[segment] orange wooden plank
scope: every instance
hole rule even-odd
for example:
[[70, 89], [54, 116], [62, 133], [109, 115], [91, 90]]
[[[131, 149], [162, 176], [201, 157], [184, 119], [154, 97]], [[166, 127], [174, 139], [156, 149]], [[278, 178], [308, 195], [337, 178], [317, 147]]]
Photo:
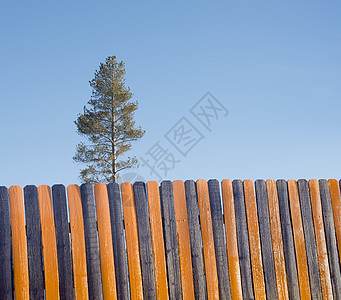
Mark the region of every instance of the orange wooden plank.
[[309, 181], [309, 186], [313, 217], [315, 232], [317, 250], [319, 267], [320, 273], [321, 284], [323, 299], [332, 299], [333, 297], [330, 274], [328, 256], [323, 220], [321, 199], [319, 185], [318, 181], [315, 179]]
[[265, 285], [263, 269], [260, 239], [258, 219], [257, 212], [257, 207], [255, 195], [254, 184], [252, 180], [245, 180], [244, 183], [245, 203], [246, 209], [248, 229], [249, 236], [250, 250], [252, 270], [252, 274], [254, 286], [255, 299], [266, 299]]
[[217, 269], [215, 252], [211, 214], [209, 197], [208, 186], [207, 181], [201, 179], [196, 181], [199, 208], [201, 229], [202, 235], [205, 266], [206, 279], [207, 285], [207, 293], [208, 299], [219, 299], [219, 291]]
[[147, 192], [149, 208], [149, 212], [151, 231], [152, 242], [153, 252], [154, 266], [156, 286], [157, 299], [169, 299], [167, 277], [166, 264], [163, 232], [160, 199], [158, 182], [154, 181], [147, 182]]
[[276, 182], [273, 180], [266, 180], [267, 191], [269, 212], [270, 221], [271, 235], [273, 250], [275, 268], [276, 276], [276, 281], [278, 296], [279, 300], [289, 299], [289, 296], [286, 271], [282, 236], [281, 230], [280, 215]]
[[29, 299], [29, 276], [28, 267], [27, 244], [26, 240], [25, 217], [25, 213], [24, 209], [22, 188], [18, 186], [13, 186], [9, 188], [10, 212], [11, 222], [12, 242], [13, 260], [14, 274], [14, 278], [15, 298], [19, 300]]
[[45, 293], [46, 299], [59, 299], [59, 287], [58, 264], [57, 252], [56, 239], [56, 235], [54, 219], [52, 204], [51, 193], [50, 187], [46, 185], [42, 185], [38, 187], [38, 193], [40, 216], [42, 236], [43, 255], [44, 263], [45, 285]]
[[133, 191], [132, 183], [122, 183], [121, 188], [123, 207], [124, 218], [126, 237], [128, 259], [129, 273], [131, 296], [132, 300], [137, 299], [143, 299], [142, 275], [141, 268], [139, 249], [139, 245], [137, 223], [136, 217], [135, 202]]
[[310, 288], [307, 262], [307, 256], [306, 252], [304, 235], [299, 197], [297, 182], [294, 180], [288, 180], [288, 188], [290, 207], [292, 222], [294, 238], [296, 258], [300, 290], [301, 299], [311, 299], [311, 293]]
[[95, 198], [98, 228], [99, 243], [101, 264], [101, 269], [103, 292], [103, 299], [117, 299], [115, 272], [113, 249], [112, 236], [110, 214], [108, 194], [106, 184], [100, 183], [95, 185], [94, 189], [95, 193]]
[[173, 182], [174, 200], [176, 219], [179, 250], [180, 265], [183, 299], [194, 299], [194, 294], [193, 273], [192, 268], [191, 249], [188, 222], [187, 209], [186, 202], [185, 187], [183, 182], [179, 180]]
[[87, 273], [86, 256], [85, 243], [84, 228], [82, 208], [80, 188], [78, 185], [69, 185], [67, 189], [68, 193], [69, 213], [70, 217], [71, 233], [72, 250], [73, 266], [75, 297], [76, 300], [83, 299], [88, 299], [88, 290]]
[[338, 181], [334, 179], [331, 179], [327, 182], [329, 182], [329, 186], [333, 213], [335, 228], [335, 232], [336, 232], [339, 255], [341, 258], [341, 203], [340, 190]]
[[226, 238], [226, 243], [228, 258], [229, 270], [230, 278], [231, 294], [232, 300], [237, 300], [235, 299], [243, 300], [242, 290], [240, 269], [238, 247], [235, 212], [232, 181], [226, 179], [222, 181], [222, 190], [224, 213], [225, 228]]

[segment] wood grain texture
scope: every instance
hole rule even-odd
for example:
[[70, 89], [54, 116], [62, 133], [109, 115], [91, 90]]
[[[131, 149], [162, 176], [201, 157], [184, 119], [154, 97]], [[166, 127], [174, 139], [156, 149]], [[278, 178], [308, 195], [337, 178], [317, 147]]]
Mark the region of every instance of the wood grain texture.
[[191, 249], [192, 265], [195, 299], [201, 299], [199, 300], [207, 299], [206, 279], [205, 278], [204, 262], [202, 248], [202, 240], [199, 221], [199, 212], [196, 189], [195, 182], [191, 180], [185, 181], [185, 189], [187, 209], [188, 219], [189, 234], [190, 238]]
[[39, 205], [38, 195], [38, 191], [37, 187], [33, 185], [29, 185], [24, 188], [24, 203], [25, 207], [26, 227], [27, 244], [28, 258], [29, 272], [30, 284], [30, 299], [44, 299], [44, 293], [45, 285], [44, 280], [43, 265], [42, 242], [41, 227]]
[[308, 268], [304, 234], [302, 220], [298, 188], [297, 182], [293, 180], [290, 180], [286, 183], [288, 184], [288, 188], [290, 207], [292, 225], [295, 245], [295, 249], [297, 264], [298, 278], [299, 282], [301, 299], [311, 299], [311, 293], [310, 289]]
[[129, 183], [122, 183], [121, 188], [123, 207], [124, 218], [126, 237], [128, 260], [131, 297], [132, 300], [139, 299], [143, 299], [142, 275], [140, 258], [138, 233], [136, 215], [134, 194], [132, 185]]
[[146, 190], [145, 183], [141, 182], [135, 182], [133, 186], [135, 201], [137, 223], [139, 239], [139, 245], [141, 264], [142, 278], [144, 299], [156, 299], [156, 294], [154, 266], [153, 252], [152, 248], [151, 233], [149, 217], [149, 212], [147, 200], [146, 195]]
[[312, 299], [322, 299], [322, 294], [319, 269], [317, 250], [316, 245], [316, 241], [314, 229], [314, 224], [312, 214], [312, 210], [309, 192], [309, 187], [307, 181], [303, 179], [298, 180], [299, 197], [301, 209], [305, 240], [306, 249], [308, 265], [311, 293]]
[[210, 203], [212, 222], [213, 230], [213, 234], [215, 249], [217, 267], [219, 286], [219, 294], [221, 299], [231, 299], [231, 293], [229, 273], [227, 257], [227, 253], [224, 232], [224, 228], [221, 196], [220, 195], [220, 188], [218, 180], [208, 180], [208, 186]]
[[42, 235], [43, 254], [44, 262], [45, 288], [45, 295], [46, 299], [59, 299], [59, 286], [58, 265], [57, 254], [56, 237], [54, 220], [50, 187], [46, 185], [42, 185], [38, 187], [38, 196], [39, 200], [40, 216]]
[[284, 180], [278, 180], [276, 183], [277, 187], [279, 210], [280, 216], [282, 237], [284, 254], [287, 275], [289, 296], [290, 299], [300, 299], [300, 291], [295, 252], [294, 238], [293, 231], [293, 227], [291, 221], [291, 216], [289, 204], [289, 199], [287, 182]]
[[270, 223], [270, 219], [268, 203], [267, 194], [266, 184], [264, 180], [255, 180], [256, 199], [258, 218], [259, 229], [261, 244], [262, 260], [263, 264], [266, 294], [267, 299], [278, 299], [278, 298], [275, 269], [273, 252], [272, 243]]
[[208, 299], [219, 299], [219, 293], [218, 278], [216, 261], [215, 248], [213, 234], [213, 229], [209, 196], [208, 185], [205, 180], [199, 179], [196, 183], [198, 199], [200, 218], [203, 246], [203, 247], [206, 275], [207, 289]]
[[0, 186], [0, 299], [7, 300], [13, 299], [13, 295], [12, 288], [13, 290], [12, 273], [12, 265], [11, 254], [12, 250], [11, 248], [12, 242], [10, 220], [9, 197], [8, 190], [5, 186]]
[[15, 294], [15, 298], [19, 300], [29, 299], [29, 272], [28, 267], [27, 244], [26, 240], [25, 217], [23, 198], [22, 188], [18, 186], [13, 186], [9, 188], [10, 212], [11, 224], [12, 240], [13, 262], [14, 282]]
[[97, 214], [98, 231], [100, 254], [101, 265], [101, 269], [103, 293], [103, 299], [106, 300], [112, 299], [117, 300], [116, 290], [115, 267], [114, 262], [113, 245], [111, 227], [109, 204], [107, 189], [106, 184], [100, 183], [95, 185], [94, 189], [95, 193], [96, 212]]
[[245, 180], [244, 183], [245, 203], [247, 219], [249, 236], [250, 249], [251, 257], [251, 261], [253, 281], [254, 287], [255, 299], [266, 299], [266, 295], [263, 266], [262, 261], [261, 245], [260, 241], [259, 226], [257, 212], [257, 207], [255, 195], [254, 185], [253, 181], [249, 180]]
[[323, 299], [333, 299], [333, 296], [331, 282], [328, 255], [324, 227], [322, 211], [322, 207], [320, 193], [319, 185], [318, 181], [315, 179], [309, 181], [310, 198], [311, 202], [313, 218], [314, 226], [315, 230], [316, 244], [318, 258], [318, 262], [320, 273], [321, 287], [322, 291]]
[[174, 198], [175, 211], [177, 228], [179, 251], [180, 267], [181, 275], [183, 298], [186, 299], [195, 299], [194, 292], [193, 274], [192, 267], [191, 251], [187, 212], [186, 202], [185, 187], [183, 181], [178, 180], [173, 182]]
[[101, 273], [99, 251], [98, 234], [97, 230], [96, 217], [96, 213], [94, 203], [94, 199], [93, 188], [91, 184], [87, 183], [86, 184], [82, 184], [80, 188], [81, 194], [83, 217], [84, 230], [85, 242], [86, 256], [87, 266], [88, 286], [89, 296], [90, 299], [102, 299], [102, 288]]
[[168, 181], [163, 181], [161, 184], [160, 191], [162, 210], [163, 217], [164, 223], [163, 223], [165, 243], [167, 270], [169, 293], [169, 298], [172, 300], [182, 299], [181, 274], [180, 270], [179, 253], [178, 243], [177, 236], [177, 231], [175, 211], [174, 202], [173, 187], [172, 182]]
[[242, 287], [239, 259], [237, 234], [235, 213], [234, 204], [233, 188], [231, 180], [223, 180], [221, 186], [222, 184], [222, 192], [224, 212], [226, 243], [227, 252], [229, 268], [230, 277], [231, 293], [231, 298], [234, 300], [243, 300]]
[[338, 181], [334, 179], [331, 179], [327, 182], [329, 182], [330, 193], [333, 212], [333, 214], [335, 225], [335, 229], [337, 240], [339, 255], [340, 258], [341, 256], [341, 206], [340, 189]]
[[75, 299], [78, 300], [89, 299], [88, 292], [87, 270], [86, 257], [84, 229], [82, 206], [80, 186], [76, 185], [69, 185], [67, 189], [68, 195], [69, 212], [71, 232], [72, 250], [73, 274], [74, 279]]
[[319, 180], [320, 194], [321, 195], [322, 211], [324, 224], [324, 228], [327, 247], [330, 272], [334, 299], [341, 299], [341, 278], [340, 261], [338, 253], [333, 214], [330, 194], [329, 189], [329, 185], [327, 180]]
[[155, 275], [156, 291], [156, 295], [157, 299], [169, 299], [168, 292], [167, 273], [166, 266], [166, 262], [164, 244], [164, 240], [162, 224], [161, 206], [160, 202], [159, 187], [157, 181], [148, 181], [147, 184], [147, 191], [149, 210], [149, 214], [151, 230], [151, 234], [153, 253]]
[[271, 233], [272, 248], [273, 252], [274, 260], [274, 264], [276, 276], [276, 283], [278, 295], [278, 300], [285, 300], [289, 299], [289, 294], [287, 280], [287, 276], [285, 264], [285, 259], [284, 255], [282, 235], [281, 228], [280, 213], [276, 183], [273, 179], [266, 181], [267, 192], [267, 196], [269, 211], [269, 217]]
[[120, 189], [118, 183], [111, 183], [107, 185], [109, 201], [111, 224], [114, 255], [115, 270], [116, 280], [117, 296], [119, 300], [129, 299], [130, 295], [129, 281], [128, 272], [128, 265], [126, 248], [125, 243], [125, 235], [123, 219], [122, 203], [120, 195]]
[[56, 232], [57, 253], [58, 257], [59, 286], [60, 299], [66, 300], [70, 300], [74, 299], [73, 279], [72, 268], [72, 264], [71, 249], [69, 229], [68, 214], [65, 186], [63, 185], [54, 185], [52, 188], [52, 196], [54, 216]]
[[251, 268], [251, 260], [249, 243], [248, 232], [248, 228], [246, 214], [243, 184], [241, 180], [235, 180], [232, 182], [233, 186], [233, 193], [235, 210], [236, 220], [236, 224], [238, 244], [238, 249], [240, 265], [243, 295], [244, 299], [254, 299], [254, 295], [252, 275]]

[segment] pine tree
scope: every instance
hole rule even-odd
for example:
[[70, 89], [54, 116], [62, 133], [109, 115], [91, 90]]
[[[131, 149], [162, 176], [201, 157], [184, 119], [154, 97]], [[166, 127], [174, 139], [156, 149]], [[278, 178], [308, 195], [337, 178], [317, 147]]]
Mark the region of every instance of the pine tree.
[[131, 101], [132, 95], [130, 88], [125, 86], [125, 65], [123, 61], [119, 62], [116, 60], [116, 56], [109, 56], [104, 63], [100, 63], [99, 70], [95, 71], [94, 78], [89, 82], [92, 89], [92, 95], [87, 107], [86, 105], [82, 114], [79, 114], [75, 122], [78, 134], [86, 137], [90, 144], [86, 144], [82, 142], [77, 145], [76, 153], [73, 157], [74, 161], [83, 163], [88, 166], [80, 171], [80, 178], [85, 182], [93, 183], [100, 182], [116, 182], [119, 171], [139, 165], [136, 157], [127, 157], [126, 152], [132, 148], [131, 142], [135, 141], [143, 137], [145, 131], [135, 125], [134, 116], [135, 112], [138, 108], [138, 103]]

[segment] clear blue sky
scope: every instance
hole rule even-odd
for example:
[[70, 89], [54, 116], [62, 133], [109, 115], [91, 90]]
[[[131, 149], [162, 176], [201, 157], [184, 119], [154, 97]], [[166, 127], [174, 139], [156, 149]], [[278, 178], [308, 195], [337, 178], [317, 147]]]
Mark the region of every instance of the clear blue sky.
[[[90, 97], [91, 90], [88, 83], [99, 64], [109, 55], [115, 55], [126, 63], [127, 82], [140, 106], [136, 116], [137, 123], [147, 130], [146, 136], [134, 146], [133, 154], [146, 159], [157, 142], [179, 161], [165, 174], [160, 171], [163, 179], [254, 179], [340, 178], [341, 170], [341, 1], [313, 1], [302, 1], [65, 1], [2, 1], [0, 8], [0, 77], [1, 99], [0, 134], [0, 184], [4, 186], [33, 184], [80, 183], [77, 172], [81, 166], [71, 161], [76, 145], [80, 140], [73, 122]], [[184, 156], [164, 137], [183, 116], [197, 129], [198, 143]], [[211, 132], [189, 111], [209, 90], [229, 112], [228, 116], [218, 115], [218, 120], [211, 118]], [[159, 179], [146, 166], [133, 171], [147, 180]], [[160, 168], [161, 158], [155, 166]]]

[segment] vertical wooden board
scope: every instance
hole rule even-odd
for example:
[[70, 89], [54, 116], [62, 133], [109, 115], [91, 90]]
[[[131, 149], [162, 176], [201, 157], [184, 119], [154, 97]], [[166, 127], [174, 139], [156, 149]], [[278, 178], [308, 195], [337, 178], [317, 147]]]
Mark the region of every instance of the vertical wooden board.
[[0, 186], [0, 299], [9, 300], [13, 298], [12, 287], [12, 272], [11, 249], [12, 242], [11, 233], [10, 221], [9, 200], [8, 189], [4, 186]]
[[300, 299], [300, 292], [298, 276], [296, 261], [293, 229], [291, 221], [291, 215], [289, 205], [289, 200], [287, 182], [284, 180], [277, 180], [277, 189], [279, 209], [282, 235], [285, 264], [286, 268], [288, 285], [289, 297], [291, 299]]
[[317, 180], [310, 180], [309, 183], [310, 196], [312, 209], [314, 227], [315, 229], [316, 245], [318, 258], [318, 262], [320, 273], [321, 287], [322, 291], [323, 299], [332, 299], [333, 297], [330, 274], [328, 255], [325, 236], [324, 229], [321, 200], [320, 193], [319, 184]]
[[219, 299], [219, 293], [218, 278], [216, 261], [215, 248], [213, 234], [213, 229], [210, 204], [208, 186], [207, 181], [200, 179], [196, 183], [198, 199], [200, 219], [201, 228], [203, 245], [204, 258], [206, 274], [207, 289], [208, 299]]
[[131, 300], [139, 299], [143, 299], [143, 290], [142, 281], [141, 266], [139, 248], [139, 244], [137, 224], [136, 216], [135, 203], [134, 197], [133, 190], [131, 183], [122, 183], [121, 188], [123, 207], [125, 228], [126, 234], [127, 251], [128, 257], [129, 272], [131, 295]]
[[191, 251], [192, 263], [193, 277], [194, 287], [195, 299], [207, 299], [206, 281], [205, 278], [204, 263], [202, 249], [202, 240], [199, 221], [199, 211], [196, 190], [195, 182], [191, 180], [185, 181], [185, 189], [187, 209], [188, 219], [189, 234], [190, 238]]
[[67, 189], [68, 195], [69, 210], [71, 233], [72, 254], [75, 297], [76, 300], [89, 299], [87, 273], [86, 255], [85, 244], [84, 230], [83, 217], [81, 197], [81, 193], [80, 189], [78, 185], [69, 185]]
[[241, 180], [233, 180], [233, 193], [235, 210], [238, 248], [239, 257], [241, 274], [242, 286], [243, 295], [244, 299], [254, 299], [253, 280], [252, 281], [251, 264], [250, 249], [249, 245], [248, 230], [244, 197], [243, 184]]
[[331, 198], [329, 190], [329, 186], [327, 180], [319, 180], [320, 193], [321, 197], [322, 209], [326, 242], [328, 254], [329, 264], [331, 279], [332, 286], [334, 298], [338, 300], [341, 299], [341, 278], [340, 261], [337, 248], [336, 235], [335, 231], [333, 214], [331, 202]]
[[117, 298], [120, 300], [125, 300], [130, 298], [130, 293], [128, 273], [128, 265], [126, 248], [125, 243], [125, 236], [123, 219], [122, 202], [121, 202], [119, 185], [116, 183], [111, 183], [107, 185], [107, 187], [109, 200], [110, 214], [113, 244], [114, 256], [115, 272], [116, 278]]
[[335, 229], [337, 240], [339, 255], [340, 258], [341, 256], [341, 205], [340, 190], [338, 181], [334, 179], [330, 179], [329, 182], [330, 193], [333, 212], [333, 214], [335, 225]]
[[102, 299], [102, 289], [101, 274], [99, 252], [99, 248], [97, 232], [96, 215], [94, 201], [93, 188], [91, 184], [87, 183], [86, 184], [82, 184], [80, 188], [81, 192], [81, 196], [83, 216], [84, 227], [85, 243], [86, 253], [87, 267], [88, 283], [89, 299]]
[[254, 285], [255, 299], [266, 299], [266, 295], [264, 278], [264, 274], [262, 262], [262, 258], [259, 228], [257, 213], [257, 207], [255, 195], [254, 185], [253, 181], [249, 180], [245, 180], [244, 183], [245, 203], [247, 219], [249, 235], [250, 251], [251, 257], [251, 261], [253, 280]]
[[224, 213], [225, 226], [226, 242], [227, 253], [229, 268], [231, 291], [231, 297], [233, 300], [238, 299], [243, 299], [241, 278], [238, 248], [236, 221], [234, 205], [234, 201], [232, 181], [230, 180], [223, 180], [221, 186], [222, 184], [222, 190]]
[[229, 273], [227, 257], [227, 252], [224, 234], [223, 214], [222, 210], [219, 181], [215, 180], [209, 180], [208, 183], [209, 196], [211, 212], [213, 229], [213, 233], [217, 266], [218, 277], [219, 285], [219, 294], [221, 299], [231, 299], [231, 293]]
[[41, 228], [39, 206], [38, 194], [38, 190], [36, 186], [31, 185], [25, 187], [24, 190], [26, 225], [27, 246], [28, 256], [29, 273], [30, 283], [30, 299], [44, 299], [44, 279], [43, 268], [42, 245], [42, 241]]
[[15, 298], [20, 300], [23, 299], [29, 299], [29, 273], [28, 268], [27, 245], [26, 238], [25, 217], [22, 188], [18, 186], [13, 186], [9, 188], [10, 210], [12, 240], [13, 261], [14, 277]]
[[133, 186], [135, 202], [137, 223], [139, 239], [139, 245], [141, 264], [142, 278], [144, 299], [156, 299], [156, 291], [155, 282], [153, 252], [152, 248], [151, 233], [149, 218], [149, 213], [147, 200], [146, 195], [146, 190], [144, 182], [136, 182]]
[[46, 185], [42, 185], [38, 187], [38, 192], [40, 215], [42, 234], [43, 255], [44, 261], [45, 289], [45, 293], [46, 299], [59, 299], [59, 283], [58, 270], [57, 251], [54, 218], [53, 214], [51, 194], [50, 187]]
[[168, 299], [168, 287], [167, 278], [166, 263], [162, 222], [161, 207], [160, 202], [159, 187], [157, 181], [149, 181], [147, 184], [147, 191], [149, 210], [149, 214], [151, 230], [151, 234], [153, 253], [155, 274], [156, 292], [157, 299]]
[[53, 205], [54, 217], [56, 232], [57, 253], [58, 257], [59, 286], [60, 299], [66, 300], [70, 300], [74, 299], [73, 277], [72, 272], [72, 265], [71, 250], [68, 218], [65, 185], [54, 185], [52, 188], [52, 197]]
[[309, 189], [308, 182], [303, 179], [298, 180], [299, 195], [302, 217], [306, 249], [307, 258], [310, 283], [311, 293], [312, 299], [322, 299], [322, 294], [318, 261], [314, 228], [312, 213], [311, 203], [309, 193]]
[[276, 276], [276, 283], [278, 295], [278, 300], [285, 300], [289, 299], [289, 294], [288, 290], [287, 277], [285, 265], [285, 261], [282, 236], [281, 229], [280, 212], [278, 200], [278, 196], [276, 186], [276, 182], [273, 180], [266, 181], [267, 195], [269, 211], [269, 216], [271, 235], [272, 247], [274, 259], [274, 264]]
[[258, 216], [259, 231], [261, 242], [261, 249], [263, 264], [266, 293], [267, 299], [272, 300], [278, 299], [275, 269], [273, 253], [271, 234], [270, 223], [269, 209], [268, 205], [267, 192], [266, 185], [264, 180], [256, 180], [255, 183], [256, 196], [256, 200]]
[[310, 289], [308, 268], [304, 234], [302, 220], [298, 188], [297, 182], [293, 180], [289, 180], [287, 184], [288, 184], [288, 189], [290, 206], [291, 216], [295, 246], [296, 257], [297, 263], [297, 267], [300, 290], [301, 299], [311, 299], [311, 293]]
[[113, 299], [117, 299], [116, 292], [115, 268], [114, 263], [113, 248], [111, 226], [109, 204], [107, 189], [106, 184], [100, 183], [95, 185], [94, 189], [95, 191], [96, 213], [97, 213], [98, 227], [99, 242], [101, 265], [101, 269], [103, 292], [103, 300]]
[[180, 266], [182, 286], [183, 298], [186, 299], [194, 299], [194, 286], [193, 281], [192, 262], [191, 255], [190, 238], [189, 233], [187, 211], [186, 202], [185, 187], [183, 182], [179, 180], [173, 182], [174, 198], [175, 211], [177, 228], [179, 249]]
[[177, 230], [175, 212], [173, 191], [173, 187], [171, 181], [162, 181], [160, 189], [160, 193], [162, 206], [162, 210], [164, 222], [164, 232], [165, 244], [166, 256], [167, 270], [169, 290], [169, 298], [172, 300], [182, 299], [181, 276], [180, 270], [179, 255], [178, 243], [177, 238]]

